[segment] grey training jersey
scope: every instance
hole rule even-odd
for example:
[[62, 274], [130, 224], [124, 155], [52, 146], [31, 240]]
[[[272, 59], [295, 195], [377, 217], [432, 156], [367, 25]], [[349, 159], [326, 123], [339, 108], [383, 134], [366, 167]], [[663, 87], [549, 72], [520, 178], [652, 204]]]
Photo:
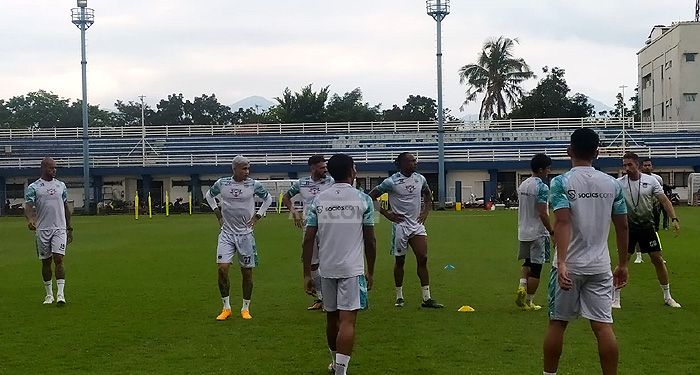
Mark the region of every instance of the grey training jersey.
[[322, 278], [348, 278], [364, 274], [364, 243], [363, 226], [374, 226], [373, 215], [374, 211], [372, 198], [347, 183], [337, 183], [321, 193], [312, 201], [307, 214], [306, 225], [310, 227], [318, 227], [317, 238], [319, 245], [319, 272]]
[[539, 214], [536, 209], [536, 204], [547, 204], [549, 197], [549, 187], [538, 177], [533, 176], [526, 179], [518, 188], [518, 198], [519, 202], [518, 213], [518, 237], [519, 241], [533, 241], [543, 236], [548, 236], [549, 234], [546, 228], [540, 219]]
[[429, 188], [425, 177], [418, 173], [414, 172], [411, 176], [407, 177], [398, 172], [383, 181], [377, 188], [381, 194], [388, 193], [390, 207], [392, 211], [405, 217], [406, 224], [418, 224], [418, 220], [421, 210], [421, 204], [422, 190]]
[[34, 206], [36, 209], [37, 220], [36, 225], [37, 230], [43, 230], [66, 229], [65, 204], [67, 201], [67, 189], [65, 184], [55, 178], [50, 181], [47, 181], [40, 178], [28, 186], [25, 195], [25, 202]]
[[265, 200], [268, 198], [269, 194], [261, 183], [250, 178], [240, 182], [235, 181], [232, 177], [227, 177], [217, 180], [211, 187], [208, 193], [213, 197], [218, 197], [220, 202], [222, 218], [224, 223], [221, 230], [233, 234], [247, 234], [253, 232], [248, 223], [254, 215], [255, 207], [255, 196]]
[[317, 195], [331, 186], [334, 182], [333, 178], [328, 174], [326, 177], [318, 181], [315, 181], [309, 176], [301, 178], [295, 182], [293, 184], [288, 191], [289, 196], [293, 197], [299, 194], [301, 196], [303, 204], [303, 212], [306, 216], [306, 212], [310, 204]]
[[610, 256], [608, 246], [608, 237], [612, 215], [621, 215], [626, 214], [627, 210], [621, 187], [614, 178], [591, 167], [574, 167], [568, 172], [556, 177], [552, 180], [550, 188], [552, 209], [556, 211], [560, 209], [570, 209], [572, 230], [570, 243], [565, 261], [570, 273], [578, 275], [591, 275], [610, 272]]
[[653, 211], [655, 204], [658, 200], [656, 196], [664, 193], [661, 185], [655, 177], [641, 173], [639, 179], [635, 181], [631, 180], [628, 175], [626, 175], [618, 179], [626, 200], [628, 215], [628, 219], [630, 230], [654, 230], [654, 216]]

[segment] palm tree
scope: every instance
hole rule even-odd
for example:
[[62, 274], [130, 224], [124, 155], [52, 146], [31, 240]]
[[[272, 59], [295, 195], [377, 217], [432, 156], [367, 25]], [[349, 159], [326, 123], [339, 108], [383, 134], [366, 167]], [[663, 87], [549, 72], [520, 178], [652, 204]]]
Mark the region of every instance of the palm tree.
[[480, 119], [489, 119], [495, 114], [497, 118], [502, 118], [506, 115], [507, 104], [512, 108], [524, 92], [520, 86], [523, 81], [535, 77], [523, 59], [513, 57], [512, 50], [519, 40], [502, 37], [486, 41], [476, 64], [468, 64], [459, 69], [460, 84], [466, 84], [468, 88], [463, 106], [472, 101], [476, 101], [477, 95], [484, 94], [479, 115]]

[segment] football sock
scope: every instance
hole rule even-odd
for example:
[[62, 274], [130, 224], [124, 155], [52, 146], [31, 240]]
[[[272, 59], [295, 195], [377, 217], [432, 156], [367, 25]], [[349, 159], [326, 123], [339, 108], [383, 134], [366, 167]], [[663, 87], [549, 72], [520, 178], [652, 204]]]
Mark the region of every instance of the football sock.
[[338, 375], [347, 375], [347, 368], [351, 357], [343, 354], [338, 353], [336, 354], [335, 369], [335, 374]]
[[231, 309], [230, 302], [230, 297], [228, 296], [224, 297], [222, 297], [223, 307], [225, 309]]
[[65, 279], [58, 279], [56, 280], [57, 284], [57, 295], [64, 295]]
[[47, 297], [48, 295], [53, 296], [52, 283], [52, 281], [50, 280], [48, 281], [44, 281], [44, 283]]
[[427, 301], [427, 300], [431, 299], [430, 289], [429, 285], [424, 285], [426, 286], [422, 286], [422, 295], [423, 301]]
[[670, 286], [670, 284], [665, 284], [667, 285], [661, 285], [661, 287], [665, 301], [671, 299]]

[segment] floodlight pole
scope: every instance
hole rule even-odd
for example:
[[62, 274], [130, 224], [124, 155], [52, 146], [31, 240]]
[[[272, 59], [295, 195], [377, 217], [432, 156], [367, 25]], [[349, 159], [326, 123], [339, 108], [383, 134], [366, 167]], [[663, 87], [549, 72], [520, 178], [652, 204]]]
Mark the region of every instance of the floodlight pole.
[[450, 13], [449, 0], [427, 0], [426, 5], [427, 13], [437, 22], [437, 50], [436, 54], [437, 62], [437, 82], [438, 96], [437, 100], [438, 110], [438, 209], [445, 209], [446, 191], [444, 149], [444, 121], [442, 79], [442, 58], [441, 35], [441, 21]]
[[94, 23], [94, 10], [87, 7], [87, 0], [77, 0], [77, 8], [72, 8], [71, 13], [72, 23], [80, 29], [81, 33], [81, 59], [82, 81], [82, 124], [83, 132], [82, 136], [83, 142], [83, 172], [84, 194], [84, 200], [83, 209], [86, 214], [92, 213], [90, 198], [90, 177], [89, 154], [88, 112], [87, 89], [87, 79], [86, 66], [87, 68], [85, 34], [87, 29]]
[[142, 154], [142, 166], [145, 167], [146, 165], [146, 143], [145, 136], [146, 138], [145, 123], [145, 107], [144, 100], [145, 96], [144, 95], [140, 95], [139, 97], [141, 102], [141, 127], [142, 132], [141, 136]]
[[625, 115], [626, 117], [625, 110], [625, 89], [629, 86], [623, 85], [622, 85], [618, 87], [622, 89], [622, 106], [621, 110], [622, 120], [622, 150], [623, 156], [626, 152], [626, 120]]

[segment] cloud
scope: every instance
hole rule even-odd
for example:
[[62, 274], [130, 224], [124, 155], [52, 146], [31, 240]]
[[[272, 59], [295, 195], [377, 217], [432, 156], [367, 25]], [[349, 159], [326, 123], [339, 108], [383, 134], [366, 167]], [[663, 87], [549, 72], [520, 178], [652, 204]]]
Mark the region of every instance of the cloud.
[[[359, 0], [348, 2], [314, 0], [298, 1], [266, 0], [248, 2], [212, 0], [206, 2], [151, 0], [88, 0], [96, 13], [96, 24], [87, 32], [89, 101], [109, 108], [116, 99], [134, 100], [142, 92], [152, 101], [178, 91], [189, 97], [213, 92], [226, 104], [251, 95], [278, 96], [286, 86], [295, 89], [312, 82], [317, 87], [331, 85], [331, 92], [343, 92], [362, 87], [366, 100], [388, 106], [402, 103], [410, 93], [436, 97], [435, 58], [435, 23], [425, 14], [424, 1], [388, 0]], [[564, 2], [556, 0], [520, 1], [511, 0], [470, 2], [455, 0], [443, 25], [444, 79], [445, 105], [455, 111], [461, 104], [465, 88], [458, 83], [457, 70], [464, 64], [474, 61], [485, 39], [496, 36], [519, 37], [516, 54], [524, 58], [537, 73], [543, 65], [563, 67], [573, 92], [582, 92], [610, 105], [621, 84], [636, 86], [636, 55], [653, 25], [692, 17], [692, 6], [678, 1], [662, 3], [649, 0], [593, 0], [585, 2]], [[0, 99], [39, 89], [47, 89], [65, 97], [80, 97], [79, 31], [69, 22], [72, 1], [6, 0], [3, 6], [3, 28], [0, 35], [10, 52], [0, 60]], [[473, 113], [478, 106], [472, 103], [465, 111]], [[534, 87], [536, 80], [526, 83], [526, 88]]]

